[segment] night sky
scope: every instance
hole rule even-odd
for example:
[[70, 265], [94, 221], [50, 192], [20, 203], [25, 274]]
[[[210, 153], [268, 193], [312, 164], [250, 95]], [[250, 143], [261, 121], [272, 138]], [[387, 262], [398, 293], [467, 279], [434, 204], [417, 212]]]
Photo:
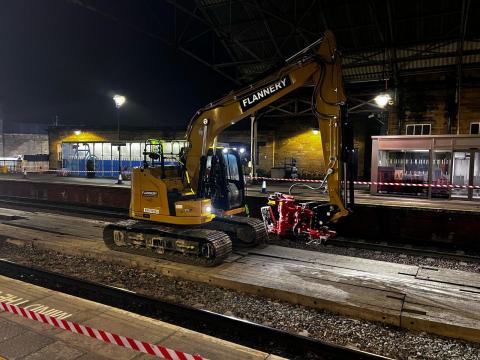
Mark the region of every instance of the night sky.
[[147, 31], [169, 36], [172, 32], [171, 8], [159, 1], [108, 0], [94, 1], [122, 21], [118, 22], [63, 0], [0, 0], [0, 104], [5, 122], [23, 122], [52, 123], [57, 115], [61, 124], [114, 126], [114, 108], [111, 96], [116, 92], [124, 94], [129, 101], [122, 109], [122, 125], [183, 127], [198, 108], [226, 93], [235, 86], [201, 64], [141, 31], [132, 29], [131, 23]]

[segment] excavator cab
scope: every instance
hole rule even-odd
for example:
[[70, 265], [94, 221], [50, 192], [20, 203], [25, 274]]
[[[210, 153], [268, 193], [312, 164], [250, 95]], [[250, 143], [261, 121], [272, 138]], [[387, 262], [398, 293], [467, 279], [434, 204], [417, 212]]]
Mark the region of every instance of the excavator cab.
[[224, 213], [228, 213], [232, 211], [236, 213], [243, 211], [245, 204], [245, 185], [242, 165], [240, 157], [236, 150], [226, 148], [221, 148], [209, 149], [207, 156], [202, 158], [200, 174], [200, 181], [199, 196], [211, 199], [213, 208], [218, 212]]

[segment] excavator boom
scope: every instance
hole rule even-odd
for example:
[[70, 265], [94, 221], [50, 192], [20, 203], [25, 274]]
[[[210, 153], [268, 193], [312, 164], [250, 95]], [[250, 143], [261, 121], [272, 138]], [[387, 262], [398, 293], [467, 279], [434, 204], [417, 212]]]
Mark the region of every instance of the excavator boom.
[[255, 83], [234, 92], [198, 111], [191, 120], [187, 132], [187, 138], [190, 145], [186, 159], [186, 168], [193, 190], [197, 191], [202, 185], [203, 180], [200, 176], [200, 171], [201, 158], [206, 156], [209, 148], [213, 146], [215, 138], [224, 130], [241, 120], [250, 116], [281, 98], [305, 86], [313, 86], [312, 111], [318, 120], [324, 164], [329, 174], [327, 179], [330, 202], [338, 206], [340, 210], [335, 216], [339, 218], [348, 214], [340, 195], [340, 189], [341, 183], [340, 172], [341, 132], [340, 105], [346, 102], [341, 70], [341, 58], [336, 46], [335, 38], [332, 32], [327, 31], [322, 38], [310, 46], [288, 59], [284, 67], [265, 78]]

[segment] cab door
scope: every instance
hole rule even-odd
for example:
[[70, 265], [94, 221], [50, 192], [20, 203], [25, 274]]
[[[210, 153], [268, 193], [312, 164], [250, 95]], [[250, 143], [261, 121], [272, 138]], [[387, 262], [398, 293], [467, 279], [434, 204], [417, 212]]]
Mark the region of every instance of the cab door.
[[226, 187], [228, 203], [228, 210], [243, 207], [245, 204], [245, 188], [243, 172], [241, 161], [239, 156], [237, 152], [233, 150], [229, 150], [225, 151], [222, 151], [224, 166], [226, 170]]
[[235, 150], [226, 148], [220, 149], [210, 150], [207, 156], [202, 160], [200, 181], [198, 194], [202, 197], [210, 198], [214, 209], [226, 211], [242, 207], [245, 205], [245, 186], [242, 166], [239, 155]]

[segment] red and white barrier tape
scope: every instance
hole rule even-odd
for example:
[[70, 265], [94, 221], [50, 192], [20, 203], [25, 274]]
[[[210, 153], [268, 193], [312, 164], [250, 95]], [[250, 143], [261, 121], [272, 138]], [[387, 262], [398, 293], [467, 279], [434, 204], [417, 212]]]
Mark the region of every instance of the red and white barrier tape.
[[259, 177], [253, 177], [249, 176], [248, 178], [251, 180], [260, 180], [271, 181], [290, 182], [295, 182], [314, 183], [320, 183], [324, 181], [322, 180], [315, 180], [303, 179], [283, 178], [279, 178]]
[[[442, 188], [446, 188], [450, 189], [452, 188], [459, 189], [463, 188], [472, 189], [480, 189], [480, 186], [476, 185], [464, 185], [442, 184], [432, 184], [410, 183], [381, 182], [355, 181], [354, 182], [355, 185], [372, 185], [395, 186], [420, 187]], [[254, 180], [258, 180], [288, 182], [313, 183], [322, 183], [323, 180], [295, 179], [289, 178], [279, 178], [257, 177], [248, 177], [249, 179]]]
[[[57, 169], [42, 170], [40, 169], [36, 170], [32, 170], [26, 169], [27, 172], [36, 173], [77, 173], [81, 174], [88, 173], [95, 173], [99, 172], [108, 173], [116, 173], [119, 171], [117, 170], [109, 170], [105, 171], [99, 170], [77, 170]], [[122, 171], [122, 174], [129, 174], [132, 172], [128, 171]]]
[[402, 183], [380, 182], [374, 182], [354, 181], [354, 184], [363, 185], [375, 185], [396, 186], [419, 187], [445, 188], [461, 188], [476, 189], [480, 189], [480, 186], [474, 185], [465, 185], [443, 184], [430, 184], [408, 183]]
[[[27, 175], [30, 174], [57, 174], [62, 176], [74, 174], [78, 174], [82, 175], [94, 173], [101, 173], [106, 175], [108, 174], [117, 176], [119, 170], [110, 170], [106, 171], [98, 170], [77, 170], [55, 169], [44, 170], [38, 169], [23, 169], [16, 172], [18, 174], [26, 173]], [[127, 175], [131, 174], [131, 171], [122, 171], [122, 175]]]
[[113, 344], [140, 352], [152, 355], [163, 359], [172, 360], [207, 360], [199, 355], [192, 355], [179, 351], [141, 341], [128, 337], [122, 336], [99, 329], [96, 329], [86, 325], [82, 325], [62, 319], [61, 320], [54, 317], [42, 314], [4, 302], [0, 302], [1, 309], [19, 316], [43, 323], [75, 333], [97, 339], [107, 343]]
[[[392, 186], [420, 187], [433, 188], [456, 189], [480, 189], [480, 185], [465, 185], [443, 184], [433, 184], [411, 183], [380, 182], [372, 181], [374, 182], [362, 181], [354, 181], [354, 185], [369, 185]], [[253, 180], [285, 182], [312, 183], [321, 183], [324, 181], [322, 180], [302, 179], [284, 178], [256, 177], [248, 176], [248, 179]], [[50, 173], [73, 174], [94, 173], [98, 171], [76, 170], [61, 170], [51, 169], [53, 170], [48, 170], [30, 171], [36, 173]], [[129, 171], [122, 171], [122, 174], [126, 175], [132, 173]], [[116, 173], [117, 171], [110, 170], [105, 173]]]

